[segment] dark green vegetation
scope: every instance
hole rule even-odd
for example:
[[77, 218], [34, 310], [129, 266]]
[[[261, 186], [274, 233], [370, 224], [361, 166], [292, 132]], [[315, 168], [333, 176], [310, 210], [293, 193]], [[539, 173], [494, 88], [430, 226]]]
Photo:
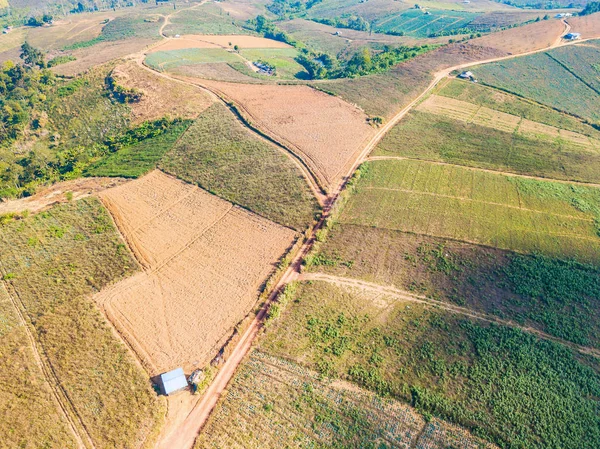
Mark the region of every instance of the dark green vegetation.
[[359, 293], [321, 282], [301, 285], [295, 300], [268, 332], [262, 346], [275, 355], [299, 361], [325, 375], [349, 379], [384, 396], [388, 395], [408, 401], [420, 411], [444, 418], [472, 429], [474, 433], [507, 448], [537, 448], [592, 449], [600, 439], [600, 416], [598, 412], [600, 385], [597, 360], [577, 355], [559, 344], [537, 338], [518, 330], [468, 320], [459, 316], [424, 308], [418, 304], [396, 300], [377, 293]]
[[[511, 133], [430, 113], [413, 111], [386, 135], [375, 151], [376, 155], [394, 155], [417, 159], [429, 160], [544, 177], [596, 183], [600, 181], [600, 153], [588, 146], [583, 146], [566, 140], [540, 136], [538, 138], [517, 133]], [[588, 127], [594, 135], [594, 128]]]
[[518, 58], [477, 67], [472, 69], [479, 81], [536, 101], [554, 108], [577, 116], [596, 124], [600, 123], [600, 88], [598, 82], [598, 68], [594, 65], [598, 58], [599, 51], [596, 47], [575, 45]]
[[329, 231], [326, 240], [307, 261], [309, 270], [365, 280], [383, 285], [395, 285], [400, 289], [466, 307], [473, 310], [531, 326], [559, 338], [581, 345], [600, 348], [600, 270], [597, 266], [535, 255], [524, 255], [458, 242], [383, 229], [344, 224], [334, 224]]
[[600, 12], [600, 2], [596, 1], [594, 2], [589, 2], [585, 7], [585, 8], [578, 14], [583, 16], [595, 13]]
[[202, 113], [171, 151], [167, 153], [161, 164], [162, 169], [256, 213], [283, 225], [299, 230], [305, 229], [312, 221], [318, 209], [317, 203], [295, 164], [284, 154], [272, 145], [252, 134], [222, 105], [216, 104]]
[[583, 134], [600, 140], [600, 131], [577, 118], [538, 103], [484, 85], [458, 80], [451, 80], [442, 87], [436, 94], [464, 101], [525, 118], [532, 121]]
[[[97, 448], [134, 448], [150, 434], [160, 419], [161, 414], [159, 404], [145, 373], [136, 363], [123, 343], [119, 341], [90, 296], [106, 285], [132, 273], [137, 267], [125, 244], [119, 237], [108, 214], [96, 199], [87, 199], [55, 207], [45, 212], [5, 224], [0, 228], [0, 271], [10, 293], [19, 300], [42, 353], [79, 416]], [[42, 441], [34, 447], [42, 447]]]
[[[106, 152], [108, 154], [85, 170], [85, 176], [115, 176], [131, 178], [136, 178], [155, 168], [165, 153], [169, 151], [191, 124], [190, 120], [176, 120], [171, 122], [165, 119], [152, 123], [146, 122], [140, 127], [126, 134], [128, 137], [127, 142], [114, 145]], [[137, 135], [130, 137], [128, 135], [137, 131]]]
[[360, 225], [453, 239], [500, 248], [532, 253], [538, 252], [551, 257], [576, 258], [581, 261], [598, 262], [600, 253], [600, 189], [547, 181], [541, 181], [454, 166], [411, 160], [370, 161], [361, 168], [363, 175], [338, 220], [342, 223]]

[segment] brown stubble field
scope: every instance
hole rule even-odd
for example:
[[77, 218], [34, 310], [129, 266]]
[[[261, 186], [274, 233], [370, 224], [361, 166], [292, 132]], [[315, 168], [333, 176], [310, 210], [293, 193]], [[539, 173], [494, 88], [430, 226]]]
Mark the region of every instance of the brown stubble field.
[[138, 354], [152, 376], [181, 365], [187, 371], [208, 363], [225, 343], [235, 327], [252, 309], [258, 297], [261, 287], [296, 237], [294, 232], [244, 210], [191, 185], [186, 184], [156, 170], [140, 179], [114, 189], [103, 192], [101, 196], [136, 255], [146, 267], [145, 271], [127, 279], [103, 291], [95, 297], [117, 328]]
[[163, 77], [139, 66], [134, 61], [127, 61], [118, 65], [112, 70], [111, 75], [116, 84], [128, 88], [136, 89], [142, 93], [142, 97], [140, 101], [130, 104], [132, 112], [132, 123], [137, 124], [147, 120], [156, 120], [164, 116], [179, 117], [189, 119], [194, 119], [212, 104], [212, 99], [208, 94], [199, 88]]
[[247, 118], [256, 124], [259, 129], [283, 144], [297, 155], [310, 169], [326, 190], [340, 182], [356, 156], [377, 131], [367, 123], [367, 116], [357, 108], [340, 99], [306, 86], [293, 85], [254, 85], [206, 81], [202, 82], [232, 100]]

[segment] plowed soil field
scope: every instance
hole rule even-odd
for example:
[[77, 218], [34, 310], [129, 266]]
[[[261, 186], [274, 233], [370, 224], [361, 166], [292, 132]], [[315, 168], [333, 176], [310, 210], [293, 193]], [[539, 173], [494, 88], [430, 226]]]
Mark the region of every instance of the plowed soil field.
[[369, 140], [377, 131], [366, 122], [367, 117], [362, 111], [338, 98], [323, 93], [306, 86], [276, 85], [251, 85], [206, 81], [205, 83], [236, 102], [259, 128], [284, 144], [298, 155], [314, 173], [326, 189], [340, 181], [356, 156], [364, 147]]
[[112, 72], [113, 77], [118, 85], [128, 88], [133, 88], [142, 92], [141, 101], [130, 104], [134, 123], [140, 123], [146, 120], [155, 120], [167, 115], [190, 119], [195, 118], [212, 104], [212, 100], [206, 93], [199, 89], [189, 85], [158, 76], [140, 67], [131, 60], [115, 67]]
[[207, 364], [230, 335], [235, 325], [249, 313], [256, 301], [260, 287], [294, 239], [294, 232], [248, 212], [202, 190], [155, 170], [143, 178], [102, 193], [101, 197], [146, 270], [99, 293], [96, 298], [115, 325], [137, 352], [151, 373], [156, 374], [180, 366], [188, 372], [195, 367]]

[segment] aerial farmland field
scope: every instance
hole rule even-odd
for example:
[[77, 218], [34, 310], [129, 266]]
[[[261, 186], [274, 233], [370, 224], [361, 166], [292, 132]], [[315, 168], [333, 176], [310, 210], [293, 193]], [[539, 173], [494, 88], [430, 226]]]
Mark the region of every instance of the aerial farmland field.
[[[581, 356], [562, 346], [519, 330], [493, 324], [419, 303], [373, 288], [347, 286], [334, 279], [330, 281], [313, 281], [300, 284], [292, 292], [279, 318], [275, 318], [267, 330], [261, 349], [272, 355], [296, 362], [327, 377], [347, 380], [380, 394], [408, 401], [423, 413], [430, 413], [467, 427], [477, 434], [505, 448], [519, 441], [531, 448], [547, 447], [547, 443], [566, 448], [593, 448], [599, 437], [596, 401], [585, 392], [600, 389], [597, 358]], [[521, 396], [525, 390], [531, 394], [527, 400], [496, 400]], [[572, 423], [568, 436], [561, 430], [564, 422]]]
[[296, 233], [248, 212], [202, 190], [155, 171], [138, 180], [103, 192], [101, 196], [136, 255], [147, 270], [111, 286], [95, 296], [95, 301], [105, 310], [112, 321], [134, 348], [152, 376], [182, 365], [189, 373], [193, 368], [206, 366], [230, 336], [235, 326], [252, 310], [263, 284], [294, 241]]
[[357, 193], [350, 198], [340, 222], [350, 224], [397, 230], [453, 239], [524, 252], [537, 252], [548, 255], [576, 258], [580, 260], [597, 262], [600, 239], [598, 232], [598, 221], [600, 209], [600, 190], [592, 187], [573, 187], [555, 182], [533, 180], [426, 162], [407, 160], [385, 160], [366, 163], [366, 175], [358, 184]]
[[472, 30], [469, 25], [478, 15], [474, 13], [443, 10], [427, 10], [427, 13], [420, 9], [412, 9], [403, 12], [384, 17], [374, 22], [374, 26], [377, 32], [385, 33], [392, 32], [398, 33], [401, 32], [409, 36], [422, 37], [431, 37], [441, 35], [465, 34]]

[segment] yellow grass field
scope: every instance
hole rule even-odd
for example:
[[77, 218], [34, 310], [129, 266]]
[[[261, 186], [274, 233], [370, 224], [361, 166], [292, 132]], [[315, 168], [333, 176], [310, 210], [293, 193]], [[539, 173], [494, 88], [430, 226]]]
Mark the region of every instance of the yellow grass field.
[[251, 310], [257, 300], [259, 289], [294, 240], [294, 232], [244, 210], [189, 184], [184, 183], [159, 171], [154, 171], [140, 179], [106, 191], [100, 195], [138, 258], [146, 268], [143, 272], [122, 281], [96, 295], [95, 299], [105, 310], [111, 320], [136, 351], [152, 375], [181, 366], [188, 372], [209, 362], [228, 339], [234, 328]]
[[553, 139], [559, 138], [566, 141], [587, 147], [600, 149], [600, 142], [585, 135], [536, 122], [511, 114], [506, 113], [460, 100], [436, 95], [432, 95], [415, 109], [420, 111], [438, 114], [468, 123], [472, 123], [510, 133], [516, 132], [528, 136], [540, 136]]
[[139, 66], [132, 61], [128, 61], [115, 67], [111, 73], [114, 80], [117, 84], [127, 88], [133, 88], [142, 92], [141, 101], [130, 104], [132, 111], [132, 123], [140, 123], [147, 120], [156, 120], [166, 115], [190, 119], [196, 118], [202, 112], [212, 104], [212, 99], [202, 90], [183, 83], [179, 83], [155, 74], [150, 71]]
[[320, 180], [324, 187], [328, 188], [340, 182], [357, 155], [377, 131], [367, 123], [367, 116], [359, 109], [340, 99], [305, 86], [279, 85], [253, 85], [207, 81], [203, 82], [221, 92], [240, 106], [243, 110], [259, 128], [283, 143], [298, 155]]

